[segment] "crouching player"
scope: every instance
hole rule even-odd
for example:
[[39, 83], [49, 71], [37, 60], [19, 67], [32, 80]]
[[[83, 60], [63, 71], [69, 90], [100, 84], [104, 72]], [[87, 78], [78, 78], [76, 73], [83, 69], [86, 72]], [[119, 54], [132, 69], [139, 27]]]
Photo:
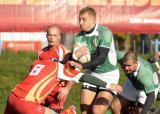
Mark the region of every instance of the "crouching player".
[[[82, 73], [78, 70], [74, 69], [73, 67], [69, 67], [69, 65], [64, 65], [58, 62], [54, 62], [50, 60], [42, 61], [37, 59], [31, 67], [30, 71], [26, 77], [18, 84], [16, 86], [12, 91], [9, 96], [7, 102], [6, 108], [5, 110], [5, 114], [58, 114], [55, 111], [45, 106], [47, 96], [49, 96], [55, 88], [60, 82], [62, 80], [75, 81], [73, 82], [85, 81], [98, 86], [103, 87], [104, 87], [113, 91], [121, 92], [122, 90], [121, 86], [114, 84], [108, 84], [105, 82], [92, 76], [87, 76], [87, 74]], [[71, 107], [71, 110], [63, 111], [60, 112], [60, 114], [66, 114], [65, 112], [69, 112], [67, 114], [76, 114], [76, 113]], [[56, 96], [56, 94], [54, 99], [53, 97], [53, 101], [57, 101]]]
[[138, 114], [148, 114], [151, 107], [154, 103], [156, 99], [158, 91], [158, 87], [159, 81], [156, 72], [154, 72], [151, 66], [151, 64], [142, 58], [138, 56], [137, 55], [134, 51], [128, 51], [127, 53], [119, 52], [117, 52], [118, 60], [122, 66], [123, 69], [125, 73], [128, 78], [125, 82], [123, 88], [123, 90], [115, 100], [113, 101], [112, 106], [112, 107], [114, 114], [124, 114], [122, 113], [121, 113], [123, 108], [129, 104], [129, 103], [134, 102], [137, 104], [138, 108]]

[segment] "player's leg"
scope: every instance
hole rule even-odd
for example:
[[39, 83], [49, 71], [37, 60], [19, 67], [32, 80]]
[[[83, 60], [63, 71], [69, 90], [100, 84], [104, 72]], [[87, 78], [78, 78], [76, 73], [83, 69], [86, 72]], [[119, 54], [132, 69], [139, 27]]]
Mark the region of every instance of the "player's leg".
[[14, 104], [13, 106], [14, 102], [14, 95], [13, 97], [12, 92], [8, 97], [6, 105], [4, 114], [13, 114], [17, 112], [14, 110]]
[[114, 114], [123, 114], [123, 109], [124, 111], [127, 109], [124, 109], [129, 107], [127, 107], [130, 103], [131, 102], [127, 99], [119, 95], [119, 96], [116, 97], [113, 101], [111, 105], [112, 110]]
[[127, 80], [126, 80], [123, 86], [123, 91], [119, 94], [117, 98], [115, 98], [112, 104], [112, 109], [114, 113], [115, 111], [115, 114], [120, 114], [120, 111], [121, 113], [123, 107], [124, 107], [130, 103], [130, 101], [134, 101], [133, 102], [137, 101], [137, 98], [139, 94], [139, 91], [134, 87], [129, 79]]
[[92, 107], [92, 103], [94, 99], [96, 94], [96, 90], [97, 90], [95, 87], [89, 86], [91, 84], [84, 83], [83, 88], [82, 86], [81, 99], [81, 105], [80, 103], [81, 112], [82, 114], [86, 114], [90, 113], [91, 114], [90, 112]]
[[20, 98], [13, 93], [11, 93], [8, 98], [7, 106], [6, 107], [5, 114], [58, 114], [53, 110], [43, 106], [31, 101], [27, 101], [24, 99]]
[[113, 93], [109, 91], [106, 91], [102, 90], [104, 91], [99, 91], [93, 103], [93, 109], [92, 110], [94, 114], [104, 114], [110, 105], [112, 101], [113, 97]]
[[[116, 94], [116, 91], [106, 90], [105, 88], [101, 87], [98, 88], [98, 93], [93, 104], [93, 113], [96, 114], [104, 114], [106, 110], [107, 110], [111, 103], [113, 99], [113, 95]], [[109, 72], [98, 74], [99, 73], [94, 73], [94, 76], [101, 79], [102, 80], [110, 84], [118, 84], [119, 78], [119, 71], [118, 69], [110, 72]]]

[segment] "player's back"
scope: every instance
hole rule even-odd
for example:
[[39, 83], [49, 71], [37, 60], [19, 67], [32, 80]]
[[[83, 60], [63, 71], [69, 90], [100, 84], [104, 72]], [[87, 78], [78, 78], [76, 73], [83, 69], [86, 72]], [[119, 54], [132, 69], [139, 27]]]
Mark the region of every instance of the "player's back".
[[17, 96], [29, 101], [40, 103], [54, 88], [58, 83], [57, 82], [58, 64], [57, 62], [53, 62], [49, 60], [46, 61], [36, 60], [32, 66], [31, 65], [31, 69], [28, 75], [18, 84], [17, 85], [12, 91], [13, 92], [17, 95]]

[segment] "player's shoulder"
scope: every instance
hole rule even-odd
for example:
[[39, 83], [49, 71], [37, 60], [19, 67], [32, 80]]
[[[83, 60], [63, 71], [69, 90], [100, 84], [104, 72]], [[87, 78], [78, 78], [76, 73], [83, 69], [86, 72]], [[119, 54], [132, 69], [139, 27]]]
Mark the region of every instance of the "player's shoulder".
[[74, 37], [76, 38], [81, 37], [85, 35], [83, 31], [81, 31]]
[[43, 47], [38, 53], [41, 53], [46, 51], [49, 50], [49, 46], [45, 46], [47, 47]]
[[57, 64], [57, 62], [55, 62], [49, 59], [45, 60], [41, 60], [37, 59], [33, 62], [32, 66], [34, 66], [38, 64], [46, 65], [50, 65]]
[[74, 41], [76, 42], [80, 42], [82, 38], [83, 39], [85, 36], [85, 35], [83, 31], [81, 31], [75, 36], [74, 37]]
[[58, 45], [62, 48], [66, 49], [67, 47], [61, 43]]
[[45, 51], [49, 50], [49, 46], [47, 46], [45, 47], [40, 50]]
[[71, 51], [64, 45], [60, 43], [59, 46], [64, 50], [65, 54]]
[[98, 25], [97, 30], [99, 32], [112, 33], [110, 29], [108, 27], [100, 25]]
[[[153, 73], [152, 70], [145, 65], [144, 64], [140, 64], [140, 67], [138, 72], [139, 76], [143, 78], [143, 77], [147, 77], [146, 78], [149, 77], [147, 78], [152, 77]], [[144, 79], [145, 79], [145, 78], [144, 78]]]

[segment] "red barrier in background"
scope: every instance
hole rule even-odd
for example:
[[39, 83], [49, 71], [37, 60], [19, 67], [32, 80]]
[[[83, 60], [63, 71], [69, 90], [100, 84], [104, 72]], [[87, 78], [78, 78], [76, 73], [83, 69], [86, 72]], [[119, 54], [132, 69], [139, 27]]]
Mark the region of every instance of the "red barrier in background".
[[31, 51], [38, 52], [41, 48], [41, 42], [39, 41], [31, 41], [33, 42], [27, 41], [4, 41], [3, 44], [2, 48], [4, 49], [8, 48], [6, 49], [10, 49], [17, 52], [18, 51]]
[[59, 25], [63, 32], [76, 32], [79, 30], [78, 19], [78, 13], [81, 8], [88, 5], [96, 9], [97, 15], [97, 21], [101, 24], [109, 27], [113, 32], [140, 33], [160, 33], [160, 0], [60, 0], [62, 1], [56, 0], [11, 0], [5, 1], [7, 0], [0, 0], [0, 31], [3, 32], [9, 31], [8, 32], [16, 31], [14, 32], [26, 32], [45, 31], [48, 26], [54, 24]]

